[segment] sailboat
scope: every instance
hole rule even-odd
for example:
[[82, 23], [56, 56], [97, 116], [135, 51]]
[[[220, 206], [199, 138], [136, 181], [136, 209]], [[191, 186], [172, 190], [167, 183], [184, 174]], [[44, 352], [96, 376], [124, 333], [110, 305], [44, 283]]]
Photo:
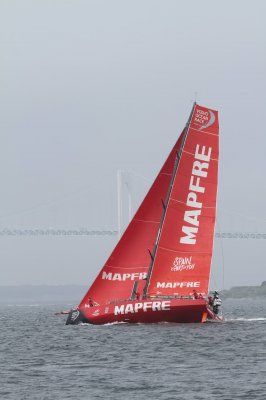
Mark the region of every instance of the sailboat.
[[188, 323], [206, 322], [208, 320], [223, 320], [216, 308], [212, 306], [213, 300], [209, 294], [209, 286], [216, 214], [216, 204], [218, 173], [219, 141], [219, 132], [218, 111], [194, 104], [186, 126], [175, 144], [139, 208], [113, 251], [77, 308], [70, 311], [65, 324], [76, 324], [81, 323], [102, 324], [119, 322], [138, 323], [150, 323], [165, 322]]

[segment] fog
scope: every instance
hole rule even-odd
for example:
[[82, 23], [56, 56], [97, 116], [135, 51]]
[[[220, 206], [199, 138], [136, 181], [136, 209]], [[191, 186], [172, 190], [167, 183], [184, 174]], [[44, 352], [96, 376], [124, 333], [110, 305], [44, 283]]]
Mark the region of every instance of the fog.
[[[117, 201], [116, 180], [117, 170], [121, 169], [131, 193], [134, 211], [148, 189], [187, 120], [194, 100], [205, 106], [219, 110], [221, 133], [221, 158], [219, 174], [218, 218], [217, 231], [266, 232], [265, 196], [266, 140], [264, 123], [266, 92], [266, 52], [265, 1], [174, 1], [140, 1], [40, 0], [0, 1], [0, 37], [1, 67], [0, 115], [1, 128], [0, 165], [1, 198], [0, 203], [0, 229], [77, 228], [117, 230]], [[0, 237], [0, 285], [41, 284], [89, 284], [102, 266], [117, 240], [117, 236], [81, 236], [59, 237], [5, 236]], [[222, 288], [234, 285], [260, 284], [265, 278], [265, 240], [224, 239], [215, 242], [212, 284]], [[123, 204], [127, 210], [127, 189], [123, 189]], [[125, 212], [124, 225], [128, 221]]]

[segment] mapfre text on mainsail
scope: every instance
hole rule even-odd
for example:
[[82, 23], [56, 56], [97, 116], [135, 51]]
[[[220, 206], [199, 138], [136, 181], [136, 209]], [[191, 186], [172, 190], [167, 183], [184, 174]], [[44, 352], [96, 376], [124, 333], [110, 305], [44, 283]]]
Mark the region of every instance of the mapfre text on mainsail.
[[191, 208], [184, 211], [184, 223], [182, 227], [182, 231], [185, 235], [180, 238], [180, 243], [193, 245], [196, 244], [198, 229], [199, 229], [200, 221], [199, 216], [200, 218], [202, 207], [202, 202], [199, 201], [201, 194], [205, 193], [205, 181], [207, 177], [208, 173], [209, 164], [211, 157], [212, 148], [210, 147], [201, 146], [197, 144], [194, 156], [194, 160], [192, 168], [192, 172], [190, 180], [189, 188], [189, 192], [187, 198], [186, 205]]

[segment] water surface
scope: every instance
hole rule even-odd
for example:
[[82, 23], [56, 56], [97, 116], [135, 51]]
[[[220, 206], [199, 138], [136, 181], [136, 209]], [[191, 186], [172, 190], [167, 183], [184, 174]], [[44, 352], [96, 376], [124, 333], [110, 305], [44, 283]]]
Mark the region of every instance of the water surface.
[[230, 400], [234, 399], [265, 400], [266, 396], [266, 300], [224, 300], [224, 309], [226, 316], [226, 323], [186, 324], [171, 324], [131, 325], [125, 324], [98, 326], [88, 325], [64, 326], [65, 317], [54, 316], [54, 312], [67, 306], [58, 304], [48, 305], [13, 305], [1, 307], [0, 354], [0, 399], [90, 399], [140, 400], [155, 399], [169, 400], [174, 399], [190, 400], [217, 399]]

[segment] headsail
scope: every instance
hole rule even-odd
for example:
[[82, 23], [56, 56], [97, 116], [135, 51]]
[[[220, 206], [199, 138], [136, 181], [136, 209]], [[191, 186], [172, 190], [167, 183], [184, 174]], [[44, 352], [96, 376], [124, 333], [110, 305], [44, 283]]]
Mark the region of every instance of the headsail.
[[137, 291], [141, 293], [146, 283], [146, 278], [151, 259], [149, 254], [149, 250], [153, 250], [161, 219], [163, 212], [163, 201], [165, 202], [167, 195], [177, 154], [181, 144], [184, 132], [183, 132], [175, 145], [141, 205], [115, 248], [99, 274], [78, 307], [86, 306], [89, 302], [89, 297], [99, 304], [105, 304], [111, 301], [124, 299], [128, 299], [131, 295], [134, 282], [138, 281]]
[[219, 136], [218, 112], [195, 104], [186, 132], [181, 155], [173, 177], [173, 185], [166, 207], [167, 207], [156, 247], [155, 257], [153, 262], [147, 294], [151, 296], [190, 296], [194, 289], [198, 292], [206, 295], [208, 291], [211, 259], [213, 246], [214, 228], [216, 216], [216, 201], [218, 168]]

